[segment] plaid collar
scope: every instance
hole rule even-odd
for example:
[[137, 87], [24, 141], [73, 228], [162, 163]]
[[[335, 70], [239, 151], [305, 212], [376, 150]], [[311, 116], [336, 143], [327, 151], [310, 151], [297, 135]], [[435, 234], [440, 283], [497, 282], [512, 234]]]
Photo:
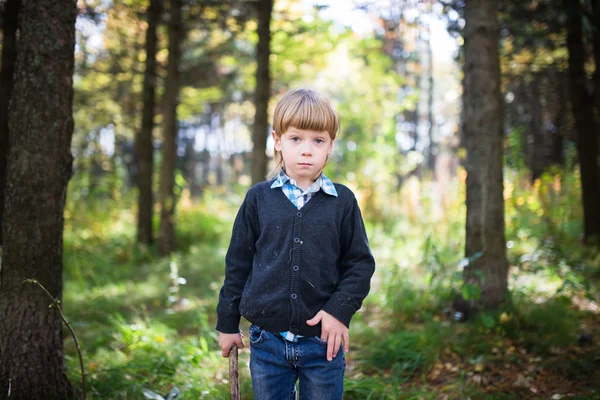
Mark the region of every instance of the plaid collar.
[[[318, 192], [320, 188], [320, 190], [329, 195], [336, 197], [339, 196], [332, 181], [328, 178], [322, 173], [317, 179], [303, 194], [312, 193]], [[294, 186], [294, 187], [298, 187], [295, 180], [291, 178], [287, 175], [283, 169], [281, 169], [280, 172], [274, 180], [270, 188], [276, 188], [283, 187], [287, 183]]]

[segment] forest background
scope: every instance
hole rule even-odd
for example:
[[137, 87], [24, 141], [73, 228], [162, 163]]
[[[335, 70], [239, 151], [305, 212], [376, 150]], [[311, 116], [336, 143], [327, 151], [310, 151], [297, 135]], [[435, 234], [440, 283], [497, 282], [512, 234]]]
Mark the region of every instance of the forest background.
[[[444, 0], [319, 1], [299, 0], [81, 0], [75, 2], [0, 0], [2, 69], [0, 75], [0, 193], [2, 261], [0, 283], [0, 399], [85, 397], [91, 399], [192, 398], [224, 399], [229, 397], [228, 364], [218, 350], [215, 311], [232, 223], [246, 190], [273, 167], [269, 120], [277, 100], [288, 90], [306, 86], [326, 93], [339, 112], [342, 127], [325, 174], [353, 189], [361, 205], [377, 267], [369, 297], [353, 320], [344, 399], [429, 399], [600, 398], [600, 293], [600, 127], [600, 5], [597, 0], [456, 1]], [[247, 348], [240, 351], [242, 399], [252, 399]]]

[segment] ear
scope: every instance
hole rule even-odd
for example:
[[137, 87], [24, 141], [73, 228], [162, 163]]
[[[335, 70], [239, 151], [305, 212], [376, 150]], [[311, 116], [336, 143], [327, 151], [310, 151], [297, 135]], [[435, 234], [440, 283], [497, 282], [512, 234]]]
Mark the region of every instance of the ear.
[[281, 141], [280, 136], [279, 138], [274, 130], [272, 130], [271, 135], [274, 141], [274, 147], [276, 151], [281, 151]]
[[329, 147], [328, 151], [328, 155], [330, 155], [333, 149], [333, 144], [334, 146], [335, 139], [331, 141]]

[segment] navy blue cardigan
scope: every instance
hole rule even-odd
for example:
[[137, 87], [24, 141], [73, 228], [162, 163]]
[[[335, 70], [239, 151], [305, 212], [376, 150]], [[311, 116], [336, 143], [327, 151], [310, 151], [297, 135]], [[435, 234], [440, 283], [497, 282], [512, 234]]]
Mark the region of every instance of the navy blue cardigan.
[[370, 250], [360, 210], [354, 195], [350, 189], [340, 184], [334, 184], [339, 197], [330, 196], [319, 190], [305, 206], [298, 210], [279, 188], [271, 189], [271, 181], [265, 181], [254, 186], [248, 191], [235, 220], [229, 248], [226, 257], [225, 281], [219, 296], [217, 330], [224, 333], [239, 333], [240, 316], [244, 316], [247, 320], [271, 332], [289, 331], [306, 336], [320, 336], [321, 324], [311, 327], [305, 323], [322, 309], [348, 326], [352, 317], [360, 307], [370, 288], [370, 280], [375, 268], [375, 261]]

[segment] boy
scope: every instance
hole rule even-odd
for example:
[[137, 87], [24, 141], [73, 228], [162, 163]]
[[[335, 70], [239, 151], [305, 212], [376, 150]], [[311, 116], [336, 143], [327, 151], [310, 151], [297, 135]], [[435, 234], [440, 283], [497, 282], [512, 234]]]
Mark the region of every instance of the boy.
[[[352, 317], [368, 293], [375, 262], [370, 250], [360, 210], [353, 192], [343, 185], [331, 182], [322, 172], [328, 160], [339, 126], [338, 115], [325, 97], [312, 90], [301, 89], [287, 93], [276, 106], [272, 132], [278, 164], [269, 180], [255, 185], [248, 191], [235, 220], [230, 245], [226, 257], [226, 277], [219, 296], [217, 329], [220, 333], [219, 345], [225, 358], [233, 345], [244, 347], [238, 321], [242, 315], [250, 322], [250, 370], [256, 399], [295, 399], [295, 382], [299, 379], [300, 399], [342, 399], [345, 364], [344, 352], [349, 350], [348, 328]], [[343, 341], [344, 351], [339, 352]]]

